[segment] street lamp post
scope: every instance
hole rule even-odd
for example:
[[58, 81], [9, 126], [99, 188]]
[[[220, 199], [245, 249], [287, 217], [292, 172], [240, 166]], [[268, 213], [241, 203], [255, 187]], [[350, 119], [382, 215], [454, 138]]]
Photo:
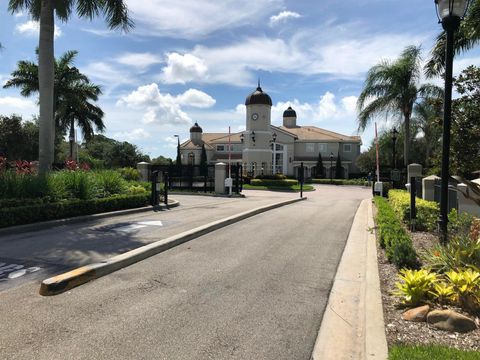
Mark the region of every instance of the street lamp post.
[[459, 27], [461, 19], [464, 17], [470, 1], [468, 0], [435, 0], [437, 15], [446, 33], [445, 71], [444, 117], [443, 122], [442, 149], [441, 186], [439, 228], [441, 235], [441, 239], [443, 243], [447, 243], [448, 205], [448, 191], [449, 169], [450, 134], [451, 126], [451, 109], [452, 87], [453, 56], [454, 34]]
[[392, 167], [394, 169], [396, 169], [396, 143], [398, 132], [395, 127], [394, 129], [393, 127], [392, 134], [393, 147]]
[[274, 176], [277, 172], [275, 171], [277, 170], [276, 165], [276, 140], [277, 136], [275, 132], [272, 134], [273, 146], [273, 164], [272, 162], [273, 168], [273, 174]]
[[333, 159], [334, 155], [333, 152], [331, 152], [330, 157], [330, 178], [332, 184], [333, 181]]

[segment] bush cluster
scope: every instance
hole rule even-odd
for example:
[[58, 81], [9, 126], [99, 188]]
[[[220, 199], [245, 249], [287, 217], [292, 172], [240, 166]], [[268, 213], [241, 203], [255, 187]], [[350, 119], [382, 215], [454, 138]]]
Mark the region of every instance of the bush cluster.
[[[436, 224], [439, 214], [439, 208], [437, 203], [432, 201], [427, 201], [416, 197], [416, 229], [422, 231], [431, 231], [436, 228]], [[390, 190], [388, 193], [388, 197], [393, 209], [400, 219], [405, 223], [410, 223], [410, 192], [403, 190]]]
[[385, 252], [388, 260], [393, 263], [399, 268], [403, 267], [410, 268], [414, 268], [418, 267], [417, 257], [411, 239], [403, 227], [400, 221], [386, 199], [376, 195], [375, 202], [377, 207], [376, 222], [378, 232], [378, 236], [381, 247], [385, 248]]

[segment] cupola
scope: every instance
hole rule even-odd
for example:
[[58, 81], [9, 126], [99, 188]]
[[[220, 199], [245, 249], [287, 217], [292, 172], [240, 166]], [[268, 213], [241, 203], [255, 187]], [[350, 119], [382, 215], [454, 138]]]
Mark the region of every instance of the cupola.
[[297, 115], [296, 114], [295, 110], [290, 106], [284, 111], [283, 116], [283, 126], [289, 128], [293, 128], [297, 127], [296, 122]]
[[259, 81], [257, 89], [249, 95], [247, 97], [245, 101], [245, 106], [256, 104], [260, 104], [272, 106], [272, 101], [270, 97], [267, 93], [263, 92], [262, 88], [260, 87], [260, 83]]
[[201, 145], [202, 141], [202, 134], [203, 130], [202, 129], [198, 124], [196, 121], [195, 123], [190, 129], [190, 140], [196, 145]]

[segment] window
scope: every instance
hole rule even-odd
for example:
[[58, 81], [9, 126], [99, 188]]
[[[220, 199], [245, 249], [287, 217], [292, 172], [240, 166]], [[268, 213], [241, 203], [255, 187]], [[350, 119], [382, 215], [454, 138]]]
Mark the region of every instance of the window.
[[349, 152], [353, 151], [351, 149], [351, 144], [343, 144], [343, 151], [345, 152]]
[[323, 143], [319, 143], [318, 146], [319, 144], [319, 152], [326, 152], [327, 150], [327, 144]]
[[307, 143], [306, 146], [306, 152], [314, 152], [315, 150], [315, 144], [313, 143]]
[[225, 151], [225, 145], [217, 145], [216, 148], [217, 151], [221, 152]]

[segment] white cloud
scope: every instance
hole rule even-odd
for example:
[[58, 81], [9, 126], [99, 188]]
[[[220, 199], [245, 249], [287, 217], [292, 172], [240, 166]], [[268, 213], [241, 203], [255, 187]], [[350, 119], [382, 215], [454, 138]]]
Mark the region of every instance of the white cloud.
[[137, 25], [135, 30], [137, 34], [167, 36], [177, 38], [198, 39], [222, 29], [230, 29], [255, 23], [262, 20], [273, 11], [280, 10], [283, 0], [258, 0], [247, 3], [242, 0], [224, 0], [220, 1], [202, 0], [155, 0], [147, 1], [127, 0], [127, 4]]
[[0, 97], [0, 102], [1, 110], [3, 114], [14, 113], [24, 115], [30, 115], [38, 112], [38, 107], [33, 101], [26, 99], [18, 97], [7, 96], [5, 97]]
[[213, 106], [217, 102], [211, 96], [201, 91], [194, 89], [188, 89], [185, 93], [181, 94], [176, 97], [177, 102], [182, 105], [200, 108], [208, 108]]
[[111, 136], [119, 140], [133, 141], [150, 138], [151, 134], [144, 129], [142, 128], [137, 128], [130, 131], [120, 132], [115, 133]]
[[172, 84], [177, 83], [184, 84], [190, 81], [200, 81], [205, 79], [208, 69], [205, 63], [202, 59], [191, 54], [185, 54], [183, 55], [175, 52], [167, 54], [167, 66], [162, 69], [162, 78], [164, 82]]
[[[38, 36], [40, 28], [39, 22], [31, 20], [24, 23], [16, 25], [15, 31], [19, 33], [28, 36]], [[54, 27], [54, 37], [57, 38], [61, 36], [62, 34], [62, 30], [56, 24]]]
[[245, 38], [237, 42], [221, 46], [211, 46], [197, 45], [193, 49], [182, 54], [176, 53], [169, 54], [168, 65], [163, 69], [162, 80], [168, 83], [185, 83], [191, 81], [203, 83], [223, 83], [238, 86], [251, 85], [255, 80], [257, 71], [278, 72], [305, 75], [323, 75], [333, 79], [361, 80], [370, 68], [384, 58], [396, 58], [407, 45], [421, 43], [425, 36], [417, 34], [363, 34], [356, 32], [346, 25], [340, 29], [332, 24], [332, 29], [299, 31], [289, 39], [262, 37]]
[[182, 106], [188, 106], [202, 108], [210, 107], [215, 104], [215, 100], [207, 94], [198, 90], [190, 89], [184, 93], [176, 96], [169, 94], [162, 94], [159, 89], [157, 84], [153, 83], [152, 84], [141, 86], [134, 91], [127, 95], [122, 97], [117, 103], [118, 106], [124, 105], [131, 108], [141, 109], [145, 111], [143, 118], [143, 122], [147, 124], [152, 124], [154, 123], [164, 125], [190, 125], [192, 121], [189, 115], [183, 111]]
[[272, 121], [279, 125], [282, 123], [283, 113], [290, 105], [297, 112], [297, 125], [312, 125], [321, 122], [339, 122], [352, 123], [356, 118], [356, 108], [355, 108], [357, 97], [353, 96], [344, 97], [338, 101], [333, 93], [327, 91], [326, 93], [319, 98], [317, 102], [311, 103], [303, 103], [296, 99], [292, 101], [282, 102], [277, 102], [272, 108]]
[[90, 63], [86, 66], [81, 68], [81, 71], [92, 79], [97, 82], [102, 86], [102, 90], [106, 89], [105, 94], [108, 95], [109, 91], [118, 86], [124, 84], [133, 85], [137, 85], [139, 80], [136, 77], [132, 76], [132, 72], [123, 70], [114, 65], [104, 62], [96, 62]]
[[161, 58], [153, 54], [146, 52], [148, 53], [127, 53], [120, 56], [115, 60], [121, 64], [137, 68], [141, 71], [145, 71], [149, 67], [154, 64], [163, 62]]
[[289, 11], [283, 11], [278, 14], [270, 17], [270, 26], [273, 26], [281, 22], [285, 22], [286, 21], [290, 18], [299, 18], [302, 16], [301, 15], [295, 12]]

